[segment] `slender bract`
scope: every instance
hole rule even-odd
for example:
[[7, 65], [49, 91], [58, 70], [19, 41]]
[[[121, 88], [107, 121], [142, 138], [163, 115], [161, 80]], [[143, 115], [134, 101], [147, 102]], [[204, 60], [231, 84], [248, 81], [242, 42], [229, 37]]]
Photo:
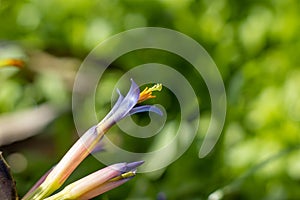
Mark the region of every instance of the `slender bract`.
[[102, 169], [66, 186], [63, 190], [56, 194], [45, 199], [46, 200], [74, 199], [89, 199], [99, 195], [120, 185], [126, 182], [135, 176], [136, 167], [137, 167], [143, 163], [141, 160], [140, 162], [126, 163], [121, 163], [112, 165], [108, 167]]

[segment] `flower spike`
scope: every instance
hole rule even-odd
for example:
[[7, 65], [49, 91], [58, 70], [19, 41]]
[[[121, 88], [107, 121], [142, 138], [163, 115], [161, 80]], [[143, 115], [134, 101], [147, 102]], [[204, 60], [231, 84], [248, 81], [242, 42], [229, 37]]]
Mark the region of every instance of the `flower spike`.
[[[80, 163], [97, 147], [99, 142], [105, 133], [116, 123], [125, 117], [135, 113], [146, 112], [150, 111], [162, 115], [162, 112], [157, 107], [148, 105], [140, 106], [136, 107], [137, 103], [144, 101], [150, 98], [156, 97], [151, 95], [153, 91], [160, 91], [162, 87], [162, 84], [157, 84], [150, 88], [146, 88], [141, 94], [138, 86], [131, 78], [131, 86], [126, 96], [124, 98], [118, 90], [119, 98], [111, 110], [101, 122], [87, 130], [75, 144], [71, 148], [60, 161], [51, 171], [40, 185], [33, 191], [27, 195], [23, 200], [42, 199], [50, 195], [61, 186]], [[100, 191], [108, 191], [105, 189], [113, 188], [119, 185], [133, 177], [135, 173], [134, 169], [143, 162], [137, 162], [124, 165], [125, 169], [119, 169], [123, 173], [118, 173], [116, 177], [120, 176], [118, 181], [114, 180], [107, 182], [105, 186], [100, 189]]]

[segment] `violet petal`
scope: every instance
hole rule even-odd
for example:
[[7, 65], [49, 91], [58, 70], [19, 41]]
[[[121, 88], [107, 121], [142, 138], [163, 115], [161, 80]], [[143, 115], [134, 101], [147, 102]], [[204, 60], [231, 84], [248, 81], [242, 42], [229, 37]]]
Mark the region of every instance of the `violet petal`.
[[163, 115], [163, 113], [158, 107], [151, 105], [142, 105], [144, 106], [133, 107], [135, 108], [131, 109], [128, 115], [132, 115], [137, 113], [146, 112], [153, 112], [161, 116]]
[[135, 162], [127, 163], [126, 165], [126, 169], [127, 170], [123, 171], [123, 173], [135, 170], [136, 168], [144, 163], [144, 161], [137, 161]]
[[120, 93], [119, 89], [117, 89], [117, 92], [119, 95], [117, 102], [116, 102], [110, 111], [100, 123], [104, 122], [105, 121], [114, 114], [119, 107], [123, 100], [124, 100], [124, 96]]
[[140, 91], [137, 84], [131, 79], [131, 81], [132, 83], [129, 91], [116, 111], [111, 117], [113, 117], [114, 122], [116, 122], [125, 117], [129, 112], [136, 104], [139, 98]]

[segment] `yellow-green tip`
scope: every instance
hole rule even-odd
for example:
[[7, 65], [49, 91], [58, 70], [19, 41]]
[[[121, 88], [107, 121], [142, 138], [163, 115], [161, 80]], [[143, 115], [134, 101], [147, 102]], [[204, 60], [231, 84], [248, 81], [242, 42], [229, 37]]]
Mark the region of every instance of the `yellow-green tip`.
[[140, 94], [139, 98], [138, 103], [140, 103], [148, 99], [154, 98], [157, 96], [153, 96], [152, 93], [154, 91], [161, 91], [162, 89], [162, 84], [156, 84], [150, 88], [146, 87]]

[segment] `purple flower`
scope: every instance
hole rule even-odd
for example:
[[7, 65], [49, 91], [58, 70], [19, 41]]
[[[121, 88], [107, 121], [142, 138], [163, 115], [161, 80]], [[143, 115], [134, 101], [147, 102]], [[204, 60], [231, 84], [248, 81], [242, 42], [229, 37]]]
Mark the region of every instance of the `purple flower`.
[[162, 113], [157, 107], [148, 105], [142, 106], [136, 106], [136, 104], [146, 100], [150, 98], [154, 98], [156, 96], [152, 96], [152, 91], [161, 90], [161, 84], [157, 84], [155, 85], [151, 88], [145, 88], [145, 89], [141, 94], [139, 88], [135, 82], [131, 79], [132, 84], [129, 91], [125, 97], [123, 97], [119, 90], [117, 90], [119, 97], [117, 101], [111, 110], [106, 116], [97, 126], [98, 132], [104, 131], [106, 130], [102, 128], [109, 128], [124, 117], [137, 113], [150, 111], [162, 115]]

